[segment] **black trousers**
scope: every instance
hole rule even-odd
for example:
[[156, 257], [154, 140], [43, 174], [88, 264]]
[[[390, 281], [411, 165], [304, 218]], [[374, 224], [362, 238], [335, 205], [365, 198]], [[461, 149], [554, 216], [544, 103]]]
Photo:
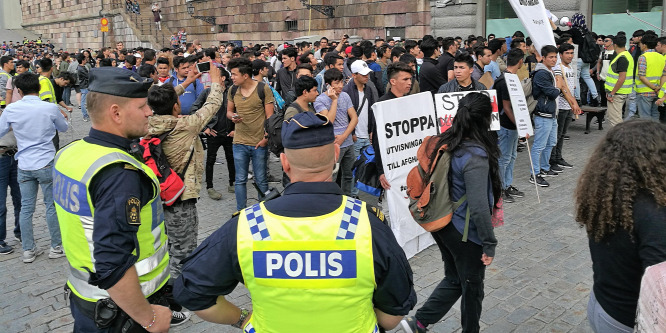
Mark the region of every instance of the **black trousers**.
[[233, 143], [233, 138], [220, 134], [214, 137], [212, 136], [207, 137], [207, 147], [208, 145], [205, 171], [206, 175], [206, 184], [207, 188], [213, 188], [213, 170], [219, 148], [223, 147], [225, 155], [226, 164], [228, 169], [229, 181], [230, 186], [234, 184], [235, 176], [235, 170], [232, 145]]
[[480, 332], [479, 323], [484, 295], [484, 285], [485, 267], [481, 260], [483, 251], [481, 246], [471, 241], [462, 242], [462, 235], [451, 223], [443, 229], [432, 234], [441, 252], [445, 267], [445, 277], [438, 285], [421, 308], [416, 313], [416, 319], [425, 325], [430, 325], [440, 321], [462, 295], [461, 306], [461, 323], [463, 332]]
[[573, 113], [572, 110], [561, 109], [558, 114], [557, 123], [558, 123], [557, 136], [557, 143], [551, 153], [550, 159], [551, 165], [553, 162], [557, 162], [563, 159], [562, 154], [562, 150], [564, 141], [564, 137], [571, 122]]

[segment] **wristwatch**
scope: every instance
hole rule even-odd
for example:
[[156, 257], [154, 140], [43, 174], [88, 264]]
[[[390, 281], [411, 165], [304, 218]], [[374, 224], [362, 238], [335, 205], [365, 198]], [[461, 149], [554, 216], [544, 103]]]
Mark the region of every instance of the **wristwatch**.
[[230, 326], [232, 326], [241, 329], [243, 324], [250, 313], [250, 311], [244, 308], [240, 308], [241, 314], [239, 320], [234, 324]]

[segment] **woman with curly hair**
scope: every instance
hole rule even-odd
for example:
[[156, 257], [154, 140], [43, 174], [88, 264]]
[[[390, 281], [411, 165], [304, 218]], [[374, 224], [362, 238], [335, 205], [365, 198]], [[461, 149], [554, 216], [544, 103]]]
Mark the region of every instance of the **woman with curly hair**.
[[632, 332], [639, 294], [641, 278], [646, 267], [666, 261], [666, 125], [644, 119], [622, 123], [611, 129], [593, 153], [581, 176], [575, 193], [576, 207], [576, 220], [587, 230], [593, 267], [593, 287], [588, 305], [588, 319], [594, 332], [610, 333], [617, 332]]
[[[498, 163], [499, 150], [496, 137], [493, 132], [489, 131], [492, 109], [490, 98], [482, 93], [470, 93], [460, 100], [459, 107], [451, 128], [436, 137], [431, 160], [434, 160], [438, 150], [445, 144], [451, 155], [449, 174], [450, 198], [455, 203], [465, 194], [467, 198], [454, 212], [450, 223], [440, 230], [431, 233], [439, 247], [445, 267], [444, 278], [438, 285], [421, 308], [416, 313], [401, 322], [403, 330], [410, 333], [419, 333], [426, 332], [426, 327], [440, 321], [461, 297], [461, 315], [462, 333], [479, 332], [479, 323], [484, 295], [484, 284], [485, 268], [492, 263], [497, 244], [491, 220], [493, 208], [500, 198], [502, 189]], [[469, 214], [468, 238], [464, 238], [467, 211]]]

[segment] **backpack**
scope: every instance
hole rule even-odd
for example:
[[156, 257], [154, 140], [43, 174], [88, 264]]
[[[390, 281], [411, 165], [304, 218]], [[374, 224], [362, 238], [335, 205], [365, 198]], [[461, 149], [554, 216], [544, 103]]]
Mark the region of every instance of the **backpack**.
[[[450, 223], [456, 209], [466, 201], [466, 195], [464, 195], [456, 202], [451, 201], [449, 189], [449, 171], [451, 163], [451, 153], [446, 150], [446, 144], [439, 148], [434, 161], [430, 159], [438, 140], [436, 136], [427, 136], [417, 151], [418, 164], [408, 174], [406, 183], [409, 200], [409, 209], [412, 216], [417, 223], [428, 232], [435, 232], [443, 228]], [[463, 241], [467, 241], [470, 213], [468, 205], [465, 220], [465, 225], [463, 235]]]
[[580, 49], [579, 56], [584, 63], [596, 63], [601, 53], [601, 49], [596, 43], [596, 41], [593, 36], [589, 33], [584, 34], [584, 40], [582, 45]]
[[157, 137], [149, 138], [142, 138], [139, 143], [141, 149], [144, 162], [156, 175], [160, 183], [160, 197], [165, 205], [170, 206], [174, 204], [184, 191], [185, 187], [183, 179], [194, 153], [192, 149], [190, 156], [183, 170], [182, 175], [177, 173], [172, 169], [162, 148], [162, 142], [170, 132], [167, 132]]
[[375, 161], [375, 152], [373, 146], [369, 145], [362, 149], [352, 168], [353, 178], [356, 179], [356, 187], [360, 190], [375, 196], [380, 196], [383, 190], [383, 188], [379, 180], [379, 176]]
[[[268, 140], [267, 149], [276, 156], [279, 157], [284, 150], [282, 143], [281, 133], [282, 127], [284, 123], [285, 110], [278, 110], [266, 120], [265, 125], [265, 130], [268, 135]], [[293, 103], [289, 106], [292, 106], [297, 109], [299, 113], [306, 112], [297, 103]]]

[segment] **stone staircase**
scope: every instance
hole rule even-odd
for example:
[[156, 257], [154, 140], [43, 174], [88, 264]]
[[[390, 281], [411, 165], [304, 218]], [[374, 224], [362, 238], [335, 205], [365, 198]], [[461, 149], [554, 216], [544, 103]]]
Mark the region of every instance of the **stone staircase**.
[[[153, 18], [153, 14], [151, 10], [152, 2], [149, 0], [138, 0], [140, 10], [138, 14], [132, 11], [128, 12], [125, 6], [125, 0], [112, 0], [111, 8], [108, 14], [114, 16], [113, 22], [119, 26], [126, 26], [132, 30], [133, 34], [139, 42], [140, 46], [148, 46], [158, 50], [164, 47], [168, 47], [170, 42], [170, 30], [162, 20], [162, 30], [158, 30]], [[127, 47], [136, 47], [133, 40], [125, 33], [116, 31], [116, 40], [124, 41]]]

